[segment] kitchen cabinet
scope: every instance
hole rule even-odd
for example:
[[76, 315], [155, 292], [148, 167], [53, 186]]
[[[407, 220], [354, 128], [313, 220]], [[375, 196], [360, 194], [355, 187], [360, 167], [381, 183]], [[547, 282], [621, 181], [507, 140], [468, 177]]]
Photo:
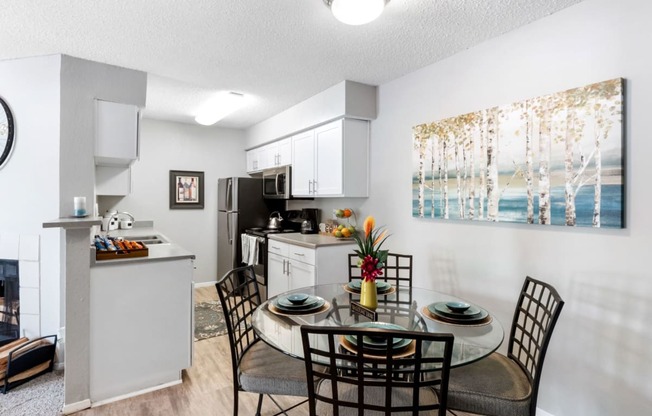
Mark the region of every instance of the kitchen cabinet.
[[131, 193], [131, 167], [109, 166], [95, 166], [95, 194], [99, 196], [125, 196]]
[[246, 169], [248, 173], [259, 172], [262, 168], [260, 162], [261, 148], [256, 148], [246, 152]]
[[[287, 291], [315, 285], [340, 282], [345, 283], [348, 279], [348, 271], [347, 267], [348, 255], [353, 249], [353, 242], [346, 244], [318, 245], [313, 248], [281, 241], [270, 238], [268, 242], [268, 260], [267, 264], [268, 280], [268, 298]], [[335, 237], [324, 237], [332, 240]], [[301, 238], [298, 232], [296, 238]], [[287, 233], [286, 239], [291, 238]]]
[[95, 149], [94, 153], [96, 165], [115, 166], [128, 166], [138, 158], [139, 109], [136, 105], [117, 103], [95, 99]]
[[368, 150], [369, 134], [369, 121], [344, 118], [296, 135], [292, 139], [292, 195], [296, 197], [368, 197], [368, 182], [369, 160]]
[[250, 150], [246, 152], [246, 160], [247, 172], [251, 173], [280, 166], [285, 166], [291, 163], [292, 146], [291, 145], [291, 138], [286, 138], [255, 149]]
[[90, 275], [90, 314], [89, 318], [90, 336], [89, 348], [90, 360], [90, 398], [93, 403], [103, 401], [168, 384], [180, 383], [182, 370], [190, 367], [192, 362], [193, 334], [193, 258], [153, 258], [157, 251], [169, 251], [174, 254], [173, 244], [166, 247], [150, 247], [150, 258], [122, 260], [107, 260], [93, 264]]
[[277, 241], [268, 240], [268, 297], [274, 296], [283, 292], [301, 287], [315, 285], [314, 251], [293, 245]]

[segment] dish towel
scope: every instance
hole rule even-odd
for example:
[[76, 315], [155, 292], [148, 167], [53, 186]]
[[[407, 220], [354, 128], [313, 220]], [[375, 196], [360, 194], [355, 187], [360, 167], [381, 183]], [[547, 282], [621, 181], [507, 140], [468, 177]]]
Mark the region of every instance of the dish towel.
[[249, 265], [254, 265], [258, 264], [258, 246], [257, 242], [258, 238], [256, 236], [252, 236], [245, 234], [241, 234], [242, 256], [242, 263]]

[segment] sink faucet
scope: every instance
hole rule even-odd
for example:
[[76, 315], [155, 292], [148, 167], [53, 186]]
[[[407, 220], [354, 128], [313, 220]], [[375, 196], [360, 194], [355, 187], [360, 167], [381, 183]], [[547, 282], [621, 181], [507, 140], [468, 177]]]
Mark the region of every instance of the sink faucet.
[[117, 212], [113, 214], [109, 217], [109, 218], [106, 231], [106, 236], [108, 237], [109, 235], [111, 222], [115, 219], [120, 219], [118, 218], [122, 215], [128, 216], [131, 220], [134, 223], [135, 219], [133, 215], [128, 212]]

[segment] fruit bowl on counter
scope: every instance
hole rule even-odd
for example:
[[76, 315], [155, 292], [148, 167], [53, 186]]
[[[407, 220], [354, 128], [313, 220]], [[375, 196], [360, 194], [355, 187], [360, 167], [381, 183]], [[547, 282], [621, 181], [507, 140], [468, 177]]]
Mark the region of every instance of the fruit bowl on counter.
[[333, 209], [333, 216], [339, 220], [344, 219], [345, 223], [341, 223], [334, 227], [331, 233], [334, 237], [342, 239], [353, 239], [353, 234], [356, 232], [355, 227], [356, 223], [356, 219], [355, 212], [350, 208], [345, 208], [341, 209]]

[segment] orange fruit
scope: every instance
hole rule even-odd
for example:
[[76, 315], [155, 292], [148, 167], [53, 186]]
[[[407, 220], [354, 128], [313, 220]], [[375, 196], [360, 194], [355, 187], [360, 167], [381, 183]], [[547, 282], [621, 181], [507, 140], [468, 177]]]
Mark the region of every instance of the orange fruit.
[[342, 236], [345, 237], [349, 237], [351, 234], [350, 230], [347, 228], [343, 228], [341, 231]]
[[351, 217], [352, 213], [352, 210], [348, 208], [347, 208], [343, 210], [343, 214], [345, 218]]

